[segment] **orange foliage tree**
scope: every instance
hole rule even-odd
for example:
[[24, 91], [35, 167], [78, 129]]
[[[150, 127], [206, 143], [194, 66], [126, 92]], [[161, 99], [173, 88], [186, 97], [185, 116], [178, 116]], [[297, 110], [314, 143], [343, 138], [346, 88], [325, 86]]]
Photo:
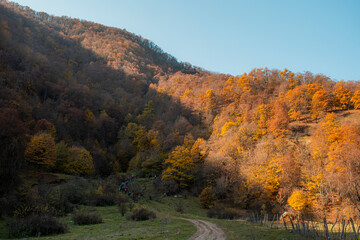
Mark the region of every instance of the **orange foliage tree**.
[[288, 128], [289, 122], [290, 124], [290, 119], [288, 115], [288, 109], [284, 100], [282, 99], [278, 99], [280, 100], [275, 101], [272, 108], [272, 116], [268, 122], [268, 129], [270, 133], [277, 137], [285, 137], [285, 135], [289, 132]]
[[360, 109], [360, 90], [357, 90], [354, 94], [352, 98], [351, 97], [351, 102], [353, 105], [355, 109]]
[[344, 83], [345, 82], [341, 81], [336, 84], [336, 88], [334, 92], [334, 100], [335, 106], [339, 107], [342, 109], [347, 109], [350, 107], [351, 101], [351, 93], [348, 89], [344, 87]]
[[313, 97], [312, 98], [311, 106], [312, 118], [313, 120], [317, 120], [325, 114], [325, 112], [329, 110], [332, 105], [331, 104], [331, 97], [329, 93], [326, 90], [322, 89], [314, 93]]
[[286, 100], [290, 108], [289, 111], [289, 115], [291, 120], [299, 120], [303, 117], [305, 117], [304, 115], [308, 113], [309, 111], [310, 106], [310, 102], [307, 93], [307, 89], [306, 85], [301, 85], [289, 90], [286, 95]]

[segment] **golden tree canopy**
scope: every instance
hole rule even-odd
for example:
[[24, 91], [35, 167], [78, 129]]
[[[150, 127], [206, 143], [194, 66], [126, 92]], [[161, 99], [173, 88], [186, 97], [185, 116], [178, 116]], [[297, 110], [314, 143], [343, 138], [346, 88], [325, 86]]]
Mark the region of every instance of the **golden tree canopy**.
[[54, 166], [56, 161], [56, 151], [54, 138], [49, 134], [47, 133], [41, 133], [32, 137], [25, 151], [25, 159], [30, 163], [32, 163], [45, 168], [49, 168]]
[[93, 159], [89, 152], [85, 149], [81, 147], [73, 147], [69, 148], [69, 160], [65, 168], [65, 172], [71, 174], [89, 175], [93, 173], [94, 173], [94, 168]]

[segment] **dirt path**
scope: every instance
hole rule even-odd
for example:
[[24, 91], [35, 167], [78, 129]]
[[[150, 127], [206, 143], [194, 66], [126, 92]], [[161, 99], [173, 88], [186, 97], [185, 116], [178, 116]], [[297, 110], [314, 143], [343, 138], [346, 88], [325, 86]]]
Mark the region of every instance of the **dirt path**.
[[197, 232], [188, 239], [189, 240], [225, 240], [226, 236], [223, 230], [215, 225], [216, 224], [212, 223], [202, 220], [189, 219], [183, 218], [179, 218], [188, 221], [194, 224], [197, 228]]

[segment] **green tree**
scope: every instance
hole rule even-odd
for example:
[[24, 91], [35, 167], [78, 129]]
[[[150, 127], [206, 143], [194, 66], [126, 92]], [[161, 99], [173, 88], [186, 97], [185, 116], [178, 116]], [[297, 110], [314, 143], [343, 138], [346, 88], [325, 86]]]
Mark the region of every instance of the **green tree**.
[[56, 161], [56, 151], [54, 137], [47, 133], [41, 133], [32, 137], [25, 151], [25, 159], [30, 163], [35, 164], [41, 167], [46, 168], [50, 168], [54, 166]]
[[69, 152], [70, 156], [65, 168], [65, 172], [69, 174], [89, 175], [93, 173], [94, 173], [94, 168], [93, 159], [89, 152], [85, 149], [81, 147], [70, 147]]

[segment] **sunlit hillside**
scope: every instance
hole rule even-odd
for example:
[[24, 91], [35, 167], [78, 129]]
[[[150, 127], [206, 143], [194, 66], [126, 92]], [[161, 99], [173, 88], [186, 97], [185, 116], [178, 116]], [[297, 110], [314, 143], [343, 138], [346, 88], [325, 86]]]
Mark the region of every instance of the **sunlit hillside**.
[[[83, 20], [52, 16], [4, 1], [0, 1], [0, 180], [0, 215], [9, 217], [48, 216], [60, 216], [72, 211], [76, 204], [115, 203], [120, 184], [129, 176], [155, 179], [156, 195], [172, 195], [177, 194], [198, 196], [203, 207], [225, 206], [230, 208], [274, 216], [285, 212], [321, 220], [325, 214], [330, 221], [359, 217], [360, 192], [360, 86], [359, 82], [343, 81], [336, 82], [324, 75], [307, 72], [296, 73], [287, 70], [255, 68], [250, 72], [236, 76], [214, 73], [178, 61], [149, 40], [123, 30], [109, 27]], [[88, 186], [93, 196], [100, 197], [90, 203], [81, 196], [74, 198], [60, 198], [60, 190], [53, 190], [74, 177], [71, 187]], [[58, 191], [59, 197], [43, 197], [52, 191]], [[140, 184], [133, 188], [133, 192], [140, 191]], [[156, 198], [149, 193], [148, 199]]]

